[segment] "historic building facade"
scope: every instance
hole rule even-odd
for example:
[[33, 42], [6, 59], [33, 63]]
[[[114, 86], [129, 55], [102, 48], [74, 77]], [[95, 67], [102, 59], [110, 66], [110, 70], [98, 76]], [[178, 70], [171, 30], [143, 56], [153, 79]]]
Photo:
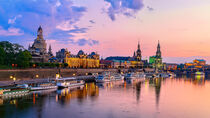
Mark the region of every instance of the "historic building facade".
[[133, 57], [122, 57], [118, 56], [112, 57], [108, 57], [104, 60], [112, 61], [111, 67], [114, 68], [143, 68], [145, 60], [142, 60], [141, 50], [140, 48], [140, 44], [138, 43], [137, 49], [138, 50], [134, 51]]
[[67, 63], [69, 68], [99, 68], [100, 64], [99, 55], [95, 52], [93, 52], [90, 54], [89, 55], [84, 53], [84, 51], [80, 50], [77, 55], [74, 55], [66, 49], [61, 49], [60, 51], [56, 53], [56, 57], [60, 62]]
[[158, 42], [156, 54], [155, 56], [151, 56], [149, 60], [149, 63], [153, 66], [151, 67], [155, 68], [155, 71], [159, 71], [164, 69], [164, 65], [162, 61], [161, 51], [160, 48], [160, 44], [158, 40]]
[[195, 61], [194, 59], [192, 63], [185, 63], [184, 66], [185, 69], [202, 69], [207, 68], [207, 65], [205, 60], [203, 59], [195, 59]]
[[30, 61], [35, 62], [48, 62], [49, 59], [52, 55], [53, 57], [51, 46], [49, 46], [49, 50], [47, 53], [47, 46], [46, 41], [43, 37], [43, 31], [41, 27], [41, 25], [38, 29], [37, 34], [37, 38], [35, 39], [33, 44], [32, 45], [31, 47], [29, 43], [29, 45], [28, 49], [32, 56], [32, 60]]

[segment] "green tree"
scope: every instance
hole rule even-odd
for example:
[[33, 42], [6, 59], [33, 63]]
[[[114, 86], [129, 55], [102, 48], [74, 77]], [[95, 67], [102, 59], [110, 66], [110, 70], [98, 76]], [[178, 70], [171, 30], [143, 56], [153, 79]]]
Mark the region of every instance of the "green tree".
[[57, 66], [55, 67], [59, 67], [60, 64], [58, 63], [54, 64]]
[[64, 63], [64, 66], [65, 68], [68, 67], [68, 63]]
[[50, 63], [45, 63], [44, 65], [45, 67], [49, 67], [50, 65]]
[[4, 60], [4, 64], [7, 65], [11, 66], [11, 65], [16, 63], [17, 55], [18, 57], [19, 53], [25, 50], [23, 47], [23, 46], [17, 44], [13, 44], [7, 41], [2, 41], [1, 40], [0, 45], [4, 50], [6, 56], [5, 56]]
[[5, 57], [6, 56], [5, 53], [4, 49], [0, 46], [0, 65], [4, 65]]
[[17, 58], [16, 62], [18, 65], [18, 67], [21, 67], [26, 68], [30, 66], [30, 61], [32, 57], [30, 53], [30, 51], [29, 53], [26, 49], [25, 51], [21, 51], [17, 56]]
[[54, 63], [50, 63], [50, 67], [56, 67], [56, 64]]

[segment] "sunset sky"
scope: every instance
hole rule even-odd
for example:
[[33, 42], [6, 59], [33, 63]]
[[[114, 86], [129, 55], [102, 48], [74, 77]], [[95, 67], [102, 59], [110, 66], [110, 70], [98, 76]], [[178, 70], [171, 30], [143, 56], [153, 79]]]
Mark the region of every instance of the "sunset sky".
[[46, 39], [48, 46], [51, 44], [54, 53], [62, 48], [66, 48], [73, 53], [77, 53], [81, 49], [88, 53], [92, 51], [97, 51], [103, 59], [108, 56], [132, 56], [137, 47], [138, 41], [140, 42], [142, 54], [144, 59], [155, 54], [157, 44], [159, 39], [161, 45], [162, 55], [165, 62], [178, 63], [190, 62], [195, 58], [205, 58], [210, 64], [210, 0], [0, 0], [0, 41], [9, 41], [13, 43], [18, 43], [27, 48], [29, 44], [32, 44], [34, 39], [36, 38], [37, 28], [41, 25], [44, 31], [44, 38]]

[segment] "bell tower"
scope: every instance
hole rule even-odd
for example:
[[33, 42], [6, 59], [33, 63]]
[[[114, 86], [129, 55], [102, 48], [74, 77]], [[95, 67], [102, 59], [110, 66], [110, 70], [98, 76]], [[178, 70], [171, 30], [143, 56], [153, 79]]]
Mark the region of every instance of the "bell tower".
[[49, 45], [49, 47], [48, 52], [49, 56], [53, 56], [51, 45]]
[[161, 57], [160, 44], [158, 40], [157, 50], [156, 53], [156, 57], [158, 58], [162, 58]]
[[136, 52], [136, 56], [138, 61], [141, 61], [142, 56], [141, 55], [140, 45], [138, 41], [138, 48]]

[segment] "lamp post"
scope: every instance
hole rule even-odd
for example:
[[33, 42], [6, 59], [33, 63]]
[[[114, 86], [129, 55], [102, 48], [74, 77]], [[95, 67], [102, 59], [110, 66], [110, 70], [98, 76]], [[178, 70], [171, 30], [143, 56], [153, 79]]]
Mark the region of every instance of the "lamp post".
[[16, 77], [13, 77], [14, 86], [16, 83], [15, 84], [16, 81]]
[[14, 75], [10, 75], [10, 77], [9, 78], [13, 80], [13, 84], [15, 85], [16, 77]]

